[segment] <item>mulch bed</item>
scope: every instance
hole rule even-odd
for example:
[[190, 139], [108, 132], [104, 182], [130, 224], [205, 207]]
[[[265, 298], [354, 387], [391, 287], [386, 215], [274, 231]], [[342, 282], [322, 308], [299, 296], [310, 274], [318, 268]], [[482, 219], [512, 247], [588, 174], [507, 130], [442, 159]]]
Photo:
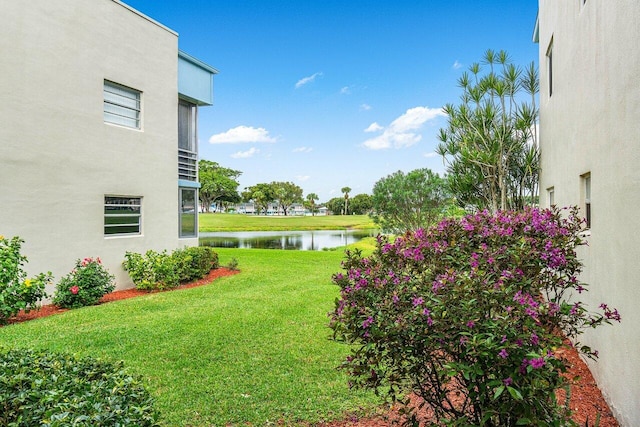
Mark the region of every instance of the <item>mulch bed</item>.
[[[612, 414], [585, 362], [581, 359], [576, 350], [572, 348], [558, 350], [557, 355], [566, 359], [571, 367], [566, 376], [572, 381], [570, 399], [570, 407], [574, 414], [573, 419], [581, 426], [594, 426], [599, 413], [600, 418], [600, 427], [619, 427], [618, 423]], [[383, 414], [375, 417], [363, 419], [356, 416], [347, 416], [344, 420], [327, 423], [321, 423], [316, 427], [383, 427], [394, 425], [399, 421], [398, 408], [392, 408]], [[46, 305], [26, 313], [22, 312], [9, 320], [9, 324], [22, 322], [64, 312], [68, 309], [61, 309], [53, 305]], [[212, 271], [204, 278], [197, 281], [182, 285], [171, 290], [185, 289], [209, 284], [217, 278], [239, 273], [239, 271], [225, 268], [219, 268]], [[149, 294], [149, 292], [135, 289], [127, 289], [113, 292], [104, 296], [99, 303], [103, 303]], [[559, 393], [559, 398], [564, 401], [563, 393]], [[429, 414], [423, 414], [426, 418]]]

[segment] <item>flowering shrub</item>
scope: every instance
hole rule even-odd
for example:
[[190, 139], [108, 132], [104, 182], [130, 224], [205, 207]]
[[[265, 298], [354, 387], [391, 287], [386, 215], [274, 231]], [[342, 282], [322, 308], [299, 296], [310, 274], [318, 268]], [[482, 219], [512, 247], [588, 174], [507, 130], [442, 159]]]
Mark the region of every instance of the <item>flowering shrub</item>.
[[82, 357], [39, 350], [18, 349], [0, 351], [0, 426], [28, 427], [33, 426], [157, 426], [159, 415], [153, 407], [154, 401], [143, 385], [141, 379], [128, 373], [121, 362], [115, 364], [88, 357]]
[[211, 270], [219, 267], [218, 255], [211, 247], [190, 247], [176, 250], [170, 254], [165, 251], [161, 252], [149, 250], [144, 255], [127, 251], [123, 265], [124, 269], [128, 272], [137, 289], [145, 290], [164, 289], [174, 288], [181, 283], [201, 278], [208, 274]]
[[52, 279], [51, 273], [42, 273], [33, 278], [28, 278], [22, 266], [27, 262], [27, 258], [21, 254], [21, 246], [24, 241], [17, 236], [10, 239], [0, 235], [0, 324], [6, 323], [9, 318], [16, 315], [21, 310], [28, 311], [36, 306], [38, 302], [46, 296], [45, 287]]
[[[346, 272], [334, 275], [333, 280], [342, 290], [330, 317], [335, 339], [355, 345], [342, 367], [351, 375], [353, 385], [386, 391], [389, 398], [400, 401], [403, 393], [412, 392], [418, 395], [441, 423], [455, 426], [570, 425], [568, 409], [559, 407], [553, 392], [566, 384], [566, 361], [556, 355], [557, 349], [563, 346], [561, 331], [574, 340], [587, 328], [620, 320], [620, 314], [603, 303], [598, 313], [589, 311], [578, 299], [588, 286], [577, 279], [582, 267], [574, 248], [584, 243], [579, 236], [584, 224], [574, 208], [564, 218], [559, 210], [528, 209], [520, 212], [506, 211], [493, 216], [486, 212], [443, 221], [435, 227], [406, 234], [391, 242], [383, 236], [379, 236], [376, 252], [364, 259], [359, 252], [347, 252], [343, 266]], [[577, 348], [589, 357], [596, 358], [598, 352], [576, 342]], [[417, 425], [414, 409], [406, 406], [407, 419]]]
[[108, 273], [102, 264], [100, 258], [85, 258], [82, 260], [78, 259], [73, 270], [68, 275], [64, 276], [58, 284], [53, 299], [53, 303], [60, 307], [67, 308], [76, 308], [95, 304], [99, 301], [101, 297], [115, 289], [114, 276]]

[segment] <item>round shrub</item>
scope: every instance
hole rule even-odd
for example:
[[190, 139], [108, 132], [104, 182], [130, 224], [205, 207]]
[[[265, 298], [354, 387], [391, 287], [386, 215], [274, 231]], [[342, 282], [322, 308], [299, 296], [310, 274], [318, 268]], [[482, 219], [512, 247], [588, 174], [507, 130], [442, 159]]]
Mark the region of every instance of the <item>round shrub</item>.
[[[348, 252], [343, 265], [346, 272], [334, 275], [333, 280], [342, 290], [330, 317], [335, 339], [354, 345], [343, 366], [354, 385], [386, 392], [391, 400], [401, 400], [402, 395], [413, 392], [423, 399], [425, 405], [441, 423], [453, 426], [571, 425], [568, 410], [558, 405], [554, 394], [557, 389], [566, 385], [566, 361], [556, 354], [563, 345], [562, 332], [575, 341], [584, 329], [620, 320], [618, 311], [602, 303], [599, 313], [589, 311], [578, 299], [588, 286], [578, 280], [582, 265], [575, 252], [576, 247], [584, 243], [580, 236], [585, 224], [575, 208], [563, 216], [559, 210], [528, 209], [520, 212], [506, 211], [493, 215], [483, 212], [458, 219], [448, 219], [429, 229], [406, 233], [392, 242], [381, 235], [375, 253], [364, 259], [359, 252]], [[589, 357], [597, 358], [597, 352], [576, 342], [577, 348]], [[413, 408], [406, 407], [411, 421]]]
[[95, 304], [106, 294], [115, 290], [114, 276], [108, 273], [102, 264], [100, 258], [85, 258], [82, 260], [78, 259], [74, 268], [68, 275], [64, 276], [58, 284], [53, 299], [53, 303], [59, 307], [68, 308], [76, 308]]
[[157, 426], [158, 413], [153, 409], [153, 401], [140, 380], [128, 373], [120, 362], [114, 364], [89, 357], [81, 357], [38, 350], [24, 349], [14, 349], [0, 352], [0, 426], [26, 427], [44, 425], [53, 427], [74, 426]]
[[175, 262], [178, 268], [180, 277], [180, 282], [187, 282], [203, 278], [212, 270], [219, 267], [218, 254], [210, 247], [204, 247], [196, 246], [175, 250], [171, 255]]

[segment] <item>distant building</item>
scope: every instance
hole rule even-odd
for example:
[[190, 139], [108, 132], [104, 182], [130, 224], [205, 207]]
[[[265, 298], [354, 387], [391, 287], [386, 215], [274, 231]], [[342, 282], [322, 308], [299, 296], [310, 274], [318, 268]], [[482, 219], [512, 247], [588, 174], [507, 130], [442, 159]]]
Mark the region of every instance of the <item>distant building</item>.
[[77, 258], [100, 256], [109, 271], [116, 275], [118, 289], [131, 286], [131, 281], [121, 266], [126, 251], [144, 252], [149, 249], [160, 250], [198, 244], [197, 215], [197, 107], [212, 104], [212, 78], [216, 70], [178, 49], [178, 34], [117, 0], [32, 0], [3, 2], [0, 8], [4, 23], [0, 27], [0, 91], [2, 102], [0, 111], [0, 235], [21, 237], [26, 241], [22, 251], [29, 258], [28, 272], [52, 271], [57, 280], [72, 269]]
[[605, 1], [591, 0], [540, 0], [539, 15], [534, 38], [539, 44], [540, 84], [540, 146], [541, 154], [540, 201], [542, 207], [578, 205], [590, 228], [586, 234], [587, 246], [579, 249], [586, 268], [581, 278], [590, 285], [590, 292], [581, 295], [593, 310], [603, 302], [619, 309], [623, 323], [589, 330], [582, 341], [600, 351], [600, 360], [588, 365], [621, 426], [640, 426], [640, 365], [638, 358], [640, 351], [640, 246], [635, 228], [640, 210], [640, 53], [640, 3], [636, 0]]

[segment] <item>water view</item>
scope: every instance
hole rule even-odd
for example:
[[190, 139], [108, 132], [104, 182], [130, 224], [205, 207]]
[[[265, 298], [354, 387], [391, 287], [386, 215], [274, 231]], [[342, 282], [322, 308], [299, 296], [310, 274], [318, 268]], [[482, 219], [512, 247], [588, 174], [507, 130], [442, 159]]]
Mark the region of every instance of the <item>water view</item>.
[[364, 230], [324, 230], [302, 231], [253, 231], [231, 232], [200, 232], [200, 245], [205, 246], [231, 248], [285, 249], [290, 250], [318, 250], [334, 248], [354, 243], [366, 237], [377, 235], [378, 229], [368, 229]]

